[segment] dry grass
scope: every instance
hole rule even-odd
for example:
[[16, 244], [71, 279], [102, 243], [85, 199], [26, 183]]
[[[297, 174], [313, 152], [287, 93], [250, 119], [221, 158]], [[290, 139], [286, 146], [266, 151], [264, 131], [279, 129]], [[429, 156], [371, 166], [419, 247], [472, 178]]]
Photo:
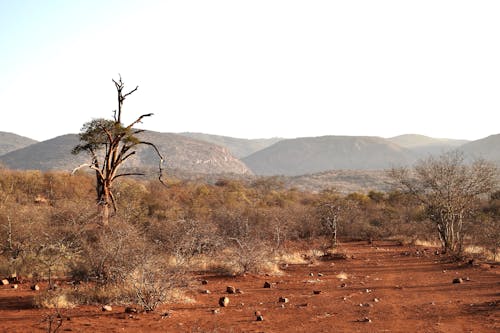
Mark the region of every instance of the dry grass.
[[473, 245], [469, 245], [464, 248], [464, 253], [471, 255], [475, 255], [483, 257], [487, 260], [489, 261], [500, 262], [500, 249], [497, 249], [496, 252], [484, 248], [484, 247]]
[[418, 246], [429, 247], [439, 247], [441, 246], [438, 242], [425, 240], [421, 240], [417, 239], [412, 242], [412, 245]]
[[75, 307], [74, 303], [68, 299], [68, 295], [63, 291], [53, 291], [49, 290], [40, 293], [35, 296], [33, 302], [34, 306], [36, 307], [50, 309], [66, 309]]

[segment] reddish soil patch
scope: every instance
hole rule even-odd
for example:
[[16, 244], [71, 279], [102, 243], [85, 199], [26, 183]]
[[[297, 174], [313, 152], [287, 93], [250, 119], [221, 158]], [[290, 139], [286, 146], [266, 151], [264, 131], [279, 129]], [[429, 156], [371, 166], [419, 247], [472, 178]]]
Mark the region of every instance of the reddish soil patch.
[[[497, 266], [448, 263], [443, 257], [435, 255], [433, 251], [422, 248], [397, 246], [389, 242], [381, 242], [373, 245], [362, 243], [345, 243], [343, 247], [349, 257], [345, 260], [318, 260], [310, 264], [298, 265], [289, 265], [281, 276], [262, 276], [250, 275], [239, 277], [197, 276], [199, 292], [195, 293], [196, 304], [167, 304], [155, 313], [126, 314], [123, 307], [114, 307], [113, 311], [104, 313], [99, 307], [82, 307], [61, 311], [66, 319], [58, 332], [282, 332], [500, 332], [500, 274]], [[32, 309], [31, 302], [34, 293], [26, 284], [15, 290], [6, 286], [0, 287], [0, 332], [47, 332], [47, 323], [41, 321], [52, 310]], [[227, 294], [225, 288], [230, 285], [243, 290], [242, 294]], [[221, 296], [227, 296], [230, 300], [228, 307], [222, 308], [217, 305]], [[264, 320], [258, 322], [254, 311], [260, 311]], [[263, 288], [265, 281], [272, 282], [272, 288]], [[282, 295], [290, 301], [286, 303], [278, 301]], [[456, 278], [463, 278], [463, 283], [451, 283]], [[348, 279], [340, 280], [338, 276], [344, 272]], [[207, 285], [200, 284], [203, 279], [209, 280]], [[202, 294], [205, 289], [211, 290], [211, 294]]]

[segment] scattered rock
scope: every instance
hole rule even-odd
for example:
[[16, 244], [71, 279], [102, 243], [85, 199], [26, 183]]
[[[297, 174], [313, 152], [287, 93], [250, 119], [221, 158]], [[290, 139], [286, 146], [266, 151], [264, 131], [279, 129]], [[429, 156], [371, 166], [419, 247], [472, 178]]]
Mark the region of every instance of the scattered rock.
[[221, 297], [219, 300], [219, 305], [222, 307], [227, 307], [229, 303], [229, 298], [227, 297]]
[[256, 321], [264, 321], [264, 317], [261, 315], [260, 315], [256, 317]]
[[465, 277], [464, 280], [466, 281], [470, 281], [470, 278], [469, 277]]
[[454, 278], [452, 282], [455, 284], [463, 283], [464, 282], [462, 278]]
[[347, 286], [347, 284], [345, 283], [343, 283], [339, 286], [342, 288], [348, 287]]
[[35, 284], [31, 286], [31, 290], [38, 291], [40, 290], [40, 286], [37, 284]]
[[231, 294], [235, 294], [236, 292], [236, 288], [232, 286], [227, 286], [226, 291], [227, 293]]
[[373, 291], [370, 289], [365, 289], [366, 294], [367, 293], [371, 293]]
[[312, 276], [310, 277], [314, 276], [314, 273], [310, 272], [312, 273], [309, 273], [309, 276]]
[[317, 295], [321, 294], [321, 291], [319, 290], [315, 290], [314, 289], [313, 294]]
[[272, 284], [271, 283], [266, 281], [267, 282], [265, 282], [263, 287], [266, 288], [271, 288], [272, 286]]
[[203, 280], [201, 281], [202, 285], [207, 285], [208, 284], [208, 280]]
[[[320, 258], [325, 261], [334, 260], [344, 260], [348, 259], [348, 255], [345, 253], [327, 253], [323, 255]], [[354, 258], [354, 256], [351, 257]]]
[[212, 312], [212, 314], [218, 314], [220, 311], [217, 309], [213, 309]]
[[372, 322], [371, 319], [367, 318], [369, 317], [364, 317], [364, 318], [357, 321], [361, 322], [370, 323]]
[[9, 283], [8, 279], [4, 279], [0, 280], [0, 285], [9, 285]]
[[161, 314], [161, 319], [164, 319], [170, 316], [170, 313], [169, 312], [165, 312]]
[[257, 317], [262, 315], [261, 311], [258, 310], [254, 312], [255, 316], [257, 316]]
[[375, 298], [374, 297], [373, 302], [377, 303], [381, 301], [377, 298]]
[[235, 292], [237, 294], [243, 294], [244, 293], [241, 289], [237, 288]]
[[112, 311], [112, 307], [109, 305], [106, 305], [102, 306], [101, 310], [104, 312], [110, 312]]
[[21, 283], [20, 279], [22, 278], [20, 277], [18, 277], [16, 273], [12, 273], [12, 275], [11, 273], [7, 279], [11, 284], [17, 284]]
[[13, 286], [12, 284], [12, 289], [17, 289], [18, 287], [17, 283], [16, 285], [15, 283]]
[[281, 296], [280, 298], [279, 296], [278, 302], [283, 303], [288, 303], [289, 301], [289, 299], [285, 297]]
[[325, 276], [321, 273], [316, 274], [319, 276], [317, 277], [320, 277]]
[[134, 313], [138, 313], [138, 310], [136, 308], [132, 307], [126, 307], [124, 311], [126, 313], [130, 313], [128, 314]]
[[211, 293], [210, 290], [203, 290], [202, 293], [205, 294], [210, 294]]

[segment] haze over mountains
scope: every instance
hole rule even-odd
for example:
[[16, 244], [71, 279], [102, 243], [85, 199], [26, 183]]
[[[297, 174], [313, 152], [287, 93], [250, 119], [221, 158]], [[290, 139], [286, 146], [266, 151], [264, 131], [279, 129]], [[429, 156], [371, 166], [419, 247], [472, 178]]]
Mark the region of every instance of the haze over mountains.
[[[370, 188], [383, 189], [385, 182], [382, 170], [396, 166], [410, 165], [420, 158], [454, 149], [462, 150], [468, 159], [480, 157], [500, 164], [500, 134], [469, 142], [465, 140], [439, 139], [413, 134], [403, 135], [391, 138], [356, 136], [328, 136], [287, 139], [274, 138], [270, 139], [243, 139], [199, 133], [182, 133], [178, 134], [147, 131], [142, 134], [142, 139], [156, 144], [165, 157], [167, 170], [176, 170], [187, 173], [213, 175], [221, 174], [269, 176], [278, 175], [287, 177], [287, 183], [298, 188], [312, 188], [325, 187], [329, 185], [354, 189]], [[10, 133], [0, 132], [0, 164], [12, 169], [64, 170], [69, 171], [88, 160], [86, 154], [75, 156], [70, 153], [72, 148], [78, 143], [78, 135], [69, 134], [40, 142]], [[150, 169], [158, 167], [158, 159], [154, 151], [144, 146], [138, 150], [137, 155], [128, 162], [127, 167], [137, 169]]]
[[25, 147], [29, 145], [38, 142], [34, 140], [16, 134], [5, 132], [0, 132], [0, 156], [12, 151]]

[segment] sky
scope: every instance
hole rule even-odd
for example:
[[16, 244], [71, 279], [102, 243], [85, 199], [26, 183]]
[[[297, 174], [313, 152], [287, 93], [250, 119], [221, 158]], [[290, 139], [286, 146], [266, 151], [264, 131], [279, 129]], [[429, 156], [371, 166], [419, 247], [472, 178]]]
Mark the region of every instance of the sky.
[[0, 0], [0, 131], [11, 132], [41, 141], [69, 133], [78, 133], [84, 123], [95, 118], [111, 118], [116, 107], [116, 91], [112, 81], [121, 75], [128, 91], [138, 86], [138, 90], [127, 98], [124, 105], [123, 122], [127, 125], [140, 115], [153, 112], [154, 116], [145, 119], [140, 127], [161, 132], [200, 132], [241, 138], [300, 137], [328, 135], [360, 135], [389, 137], [410, 133], [434, 137], [475, 140], [500, 132], [500, 1], [422, 0], [351, 0], [345, 1], [297, 0], [179, 0], [175, 1], [161, 0]]

